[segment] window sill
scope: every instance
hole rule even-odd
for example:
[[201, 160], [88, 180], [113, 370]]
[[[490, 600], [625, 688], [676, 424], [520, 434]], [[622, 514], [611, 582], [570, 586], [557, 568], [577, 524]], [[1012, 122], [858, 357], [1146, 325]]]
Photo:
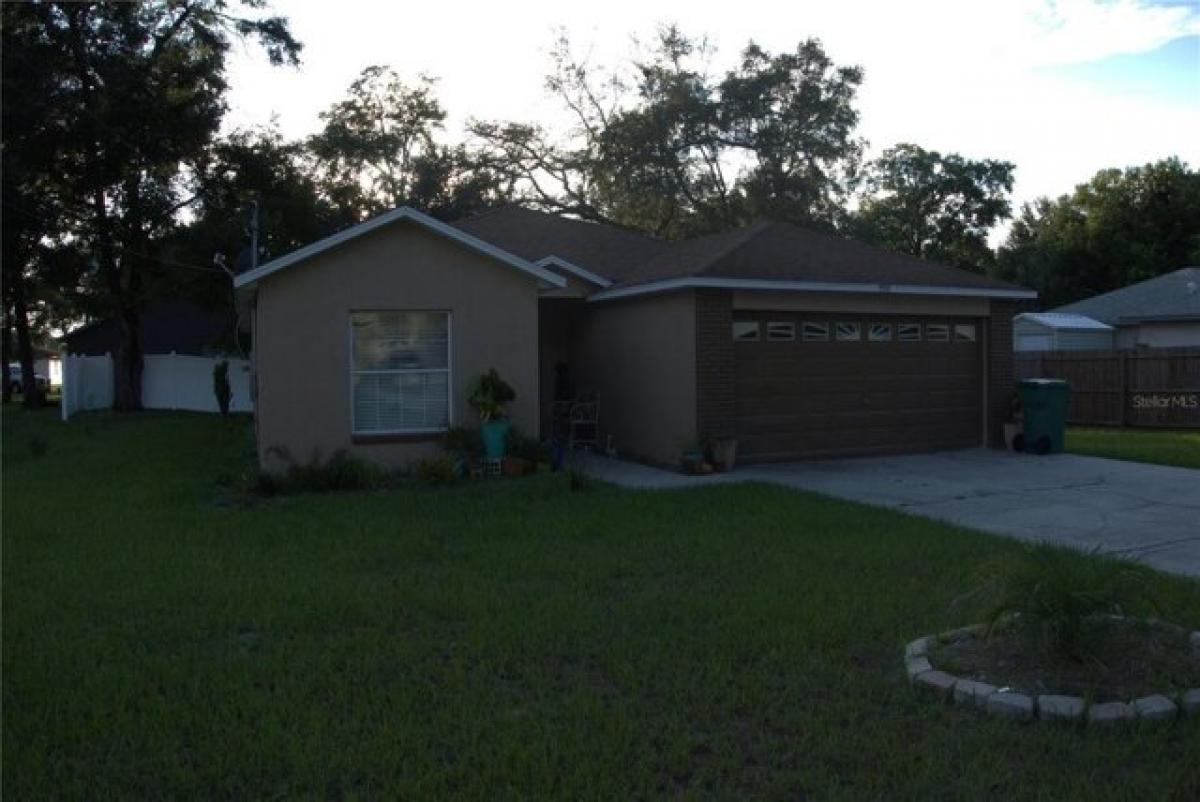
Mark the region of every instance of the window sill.
[[427, 432], [425, 433], [358, 434], [352, 434], [351, 442], [356, 445], [414, 443], [437, 442], [443, 439], [445, 432]]

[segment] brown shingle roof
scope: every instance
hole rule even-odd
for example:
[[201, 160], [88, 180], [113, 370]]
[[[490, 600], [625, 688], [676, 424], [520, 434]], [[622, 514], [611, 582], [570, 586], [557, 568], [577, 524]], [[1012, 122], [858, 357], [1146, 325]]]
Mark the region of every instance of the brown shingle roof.
[[1004, 290], [1020, 289], [1013, 285], [979, 274], [876, 247], [850, 239], [782, 223], [760, 223], [749, 227], [681, 243], [670, 251], [647, 260], [620, 281], [619, 286], [628, 286], [675, 278], [699, 276], [714, 278], [867, 284], [907, 285]]
[[611, 226], [571, 219], [518, 207], [504, 207], [452, 223], [455, 227], [518, 256], [535, 262], [552, 254], [616, 282], [642, 262], [671, 248], [670, 243]]
[[612, 280], [615, 289], [691, 277], [777, 281], [926, 286], [980, 290], [1018, 290], [1023, 288], [972, 272], [890, 251], [857, 241], [788, 224], [763, 222], [744, 228], [684, 241], [671, 243], [612, 227], [509, 206], [455, 223], [458, 228], [533, 262], [553, 254]]

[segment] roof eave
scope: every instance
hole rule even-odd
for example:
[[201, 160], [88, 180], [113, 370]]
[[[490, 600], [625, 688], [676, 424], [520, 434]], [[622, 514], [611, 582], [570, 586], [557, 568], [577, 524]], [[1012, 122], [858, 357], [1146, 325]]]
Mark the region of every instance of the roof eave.
[[566, 286], [566, 279], [553, 272], [501, 249], [476, 237], [409, 207], [399, 207], [280, 257], [234, 278], [234, 288], [251, 287], [262, 279], [286, 268], [326, 252], [358, 237], [396, 222], [409, 221], [472, 250], [506, 264], [551, 286], [560, 288]]
[[589, 303], [644, 295], [690, 289], [722, 289], [760, 291], [816, 292], [895, 295], [912, 295], [1024, 300], [1036, 299], [1036, 291], [1023, 289], [956, 287], [950, 286], [881, 284], [721, 278], [690, 276], [622, 287], [609, 288], [595, 293], [588, 298]]

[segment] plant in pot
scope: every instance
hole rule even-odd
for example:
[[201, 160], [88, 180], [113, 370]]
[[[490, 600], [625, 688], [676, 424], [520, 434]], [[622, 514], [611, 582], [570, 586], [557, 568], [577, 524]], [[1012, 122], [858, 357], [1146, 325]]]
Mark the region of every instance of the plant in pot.
[[474, 379], [469, 387], [468, 402], [479, 414], [481, 422], [480, 434], [483, 442], [484, 456], [490, 460], [503, 459], [510, 425], [506, 417], [506, 407], [516, 396], [515, 390], [497, 373], [496, 369], [492, 368]]

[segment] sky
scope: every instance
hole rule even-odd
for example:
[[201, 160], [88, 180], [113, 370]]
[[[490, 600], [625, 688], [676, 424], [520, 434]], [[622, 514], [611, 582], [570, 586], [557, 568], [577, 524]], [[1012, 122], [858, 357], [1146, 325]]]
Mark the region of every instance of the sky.
[[543, 87], [551, 44], [560, 29], [598, 66], [615, 66], [636, 53], [635, 38], [649, 39], [659, 24], [676, 23], [688, 34], [705, 36], [718, 48], [712, 64], [717, 73], [732, 65], [740, 49], [751, 39], [772, 52], [791, 50], [804, 38], [819, 38], [836, 64], [863, 66], [866, 75], [856, 103], [861, 115], [859, 134], [869, 141], [872, 154], [901, 141], [975, 158], [1001, 158], [1016, 163], [1015, 203], [1066, 193], [1102, 168], [1136, 165], [1174, 155], [1200, 167], [1200, 0], [992, 0], [870, 0], [780, 1], [638, 0], [418, 3], [395, 0], [274, 0], [273, 10], [288, 17], [304, 48], [300, 69], [273, 67], [250, 45], [238, 46], [231, 61], [228, 127], [263, 124], [275, 118], [286, 137], [301, 137], [318, 131], [320, 112], [344, 96], [350, 83], [365, 66], [385, 63], [411, 79], [422, 73], [438, 78], [438, 95], [448, 114], [445, 141], [460, 140], [468, 118], [553, 122], [560, 112]]

